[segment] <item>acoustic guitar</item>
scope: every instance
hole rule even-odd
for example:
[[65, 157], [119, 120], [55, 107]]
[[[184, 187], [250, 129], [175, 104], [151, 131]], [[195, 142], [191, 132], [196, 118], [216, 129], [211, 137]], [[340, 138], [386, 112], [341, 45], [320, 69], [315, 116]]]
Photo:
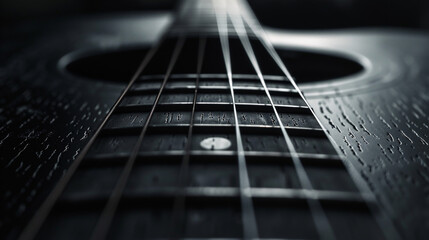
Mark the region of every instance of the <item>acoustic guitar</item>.
[[396, 30], [351, 30], [316, 32], [284, 31], [262, 27], [245, 0], [185, 0], [174, 15], [167, 13], [150, 13], [59, 22], [52, 25], [35, 25], [49, 28], [32, 35], [33, 30], [21, 26], [3, 40], [0, 79], [1, 88], [0, 133], [2, 204], [0, 228], [5, 239], [358, 239], [424, 239], [428, 232], [429, 211], [428, 192], [429, 173], [428, 162], [429, 108], [428, 73], [424, 66], [429, 57], [429, 37], [425, 34]]

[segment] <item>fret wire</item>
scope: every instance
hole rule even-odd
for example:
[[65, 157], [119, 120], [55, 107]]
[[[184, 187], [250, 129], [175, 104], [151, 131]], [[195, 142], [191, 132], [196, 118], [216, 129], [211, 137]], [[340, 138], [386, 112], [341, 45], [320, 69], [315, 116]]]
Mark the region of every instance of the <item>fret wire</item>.
[[[228, 34], [227, 23], [228, 13], [224, 10], [224, 16], [220, 17], [219, 7], [216, 3], [221, 2], [218, 0], [213, 0], [214, 9], [215, 11], [218, 29], [226, 70], [231, 93], [234, 116], [237, 147], [239, 173], [240, 193], [240, 197], [242, 209], [243, 237], [245, 239], [257, 239], [259, 237], [252, 200], [250, 188], [250, 182], [247, 169], [243, 146], [239, 125], [234, 93], [233, 84], [231, 64]], [[226, 9], [226, 1], [221, 1], [223, 9]]]
[[[337, 153], [341, 160], [348, 170], [348, 172], [361, 193], [366, 195], [365, 201], [367, 206], [370, 210], [380, 228], [387, 239], [401, 239], [392, 221], [385, 213], [385, 211], [378, 211], [383, 208], [377, 201], [373, 201], [377, 204], [371, 204], [368, 199], [376, 200], [376, 198], [372, 191], [356, 169], [351, 162], [347, 161], [341, 153], [340, 149], [317, 116], [313, 109], [309, 107], [309, 109]], [[286, 77], [296, 90], [307, 106], [310, 106], [310, 105], [283, 62], [270, 42], [267, 35], [260, 25], [250, 21], [251, 18], [256, 19], [249, 5], [244, 0], [237, 0], [241, 2], [241, 7], [244, 8], [244, 12], [251, 14], [249, 18], [244, 20], [249, 27], [260, 41]]]
[[123, 100], [125, 96], [130, 90], [132, 86], [138, 79], [142, 72], [147, 66], [155, 54], [159, 49], [162, 42], [166, 39], [163, 36], [149, 51], [140, 64], [138, 68], [125, 88], [93, 135], [85, 146], [82, 151], [69, 167], [64, 176], [60, 178], [60, 179], [46, 199], [25, 227], [18, 239], [19, 240], [29, 240], [34, 239], [56, 203], [67, 185], [81, 164], [91, 147], [110, 118], [119, 106], [121, 101]]
[[[274, 113], [276, 117], [290, 153], [294, 166], [301, 184], [304, 189], [313, 190], [313, 188], [308, 176], [304, 169], [290, 137], [285, 128], [274, 104], [270, 93], [267, 87], [263, 76], [247, 34], [247, 32], [242, 21], [242, 16], [237, 16], [232, 18], [232, 22], [239, 38], [253, 67], [256, 72], [273, 109]], [[319, 202], [313, 198], [308, 197], [307, 202], [312, 213], [317, 230], [321, 239], [336, 239], [332, 229], [332, 228]], [[233, 3], [237, 3], [234, 0]], [[310, 192], [304, 192], [308, 194]]]
[[197, 63], [197, 72], [191, 113], [189, 129], [188, 130], [187, 143], [185, 147], [185, 153], [183, 157], [180, 171], [179, 176], [179, 189], [178, 195], [175, 200], [173, 212], [173, 226], [177, 226], [175, 233], [178, 235], [173, 237], [179, 238], [181, 231], [183, 231], [185, 224], [183, 220], [185, 208], [186, 194], [186, 178], [188, 177], [189, 169], [189, 164], [191, 151], [194, 120], [197, 98], [199, 84], [206, 44], [206, 38], [200, 38], [199, 43]]
[[[120, 101], [122, 100], [123, 96], [127, 94], [130, 88], [139, 76], [138, 72], [142, 72], [144, 68], [143, 64], [144, 65], [148, 65], [143, 63], [147, 58], [146, 56], [135, 75], [134, 75], [132, 79], [123, 92], [120, 97], [115, 103], [112, 108], [112, 109], [107, 115], [100, 126], [95, 133], [88, 143], [82, 151], [78, 158], [76, 159], [70, 167], [65, 176], [62, 177], [56, 186], [42, 206], [38, 212], [43, 209], [47, 209], [45, 213], [39, 215], [38, 219], [42, 221], [36, 221], [37, 224], [31, 223], [31, 221], [35, 221], [36, 217], [38, 213], [36, 213], [23, 233], [19, 239], [31, 239], [35, 237], [38, 231], [49, 214], [56, 202], [59, 197], [76, 170], [79, 167], [80, 163], [85, 156], [92, 144], [95, 139], [99, 134], [100, 130], [104, 127], [105, 124], [109, 119], [111, 115], [115, 110]], [[282, 70], [292, 84], [297, 90], [307, 105], [308, 105], [307, 101], [297, 87], [293, 79], [288, 72], [288, 71], [281, 61], [274, 49], [270, 45], [265, 42], [267, 39], [263, 33], [262, 29], [256, 29], [261, 26], [255, 25], [257, 26], [252, 25], [255, 23], [249, 23], [250, 19], [244, 19], [255, 34], [260, 40], [269, 53]], [[314, 111], [310, 109], [313, 114], [318, 122], [325, 132], [327, 136], [333, 144], [338, 153], [338, 148], [336, 144], [332, 141], [331, 136], [327, 134], [326, 130], [322, 124], [321, 126], [319, 119], [315, 116]], [[355, 175], [354, 177], [353, 174], [356, 174], [358, 180], [362, 180], [356, 170], [352, 167], [348, 167], [349, 171], [354, 171], [352, 176], [356, 181]], [[25, 233], [29, 227], [33, 228], [34, 225], [36, 230], [30, 230], [30, 237], [24, 237]], [[228, 74], [228, 79], [231, 84], [232, 82], [232, 72], [230, 77]], [[343, 160], [344, 163], [347, 167], [351, 163]], [[397, 239], [392, 237], [396, 235], [390, 235], [388, 239]], [[49, 201], [52, 203], [48, 204], [44, 207], [45, 203]], [[234, 90], [232, 89], [231, 90], [232, 97], [234, 94]], [[364, 182], [364, 189], [367, 190], [367, 187]], [[261, 34], [257, 34], [257, 30], [261, 31]], [[151, 56], [152, 48], [148, 54]], [[265, 80], [260, 78], [261, 82], [262, 80], [265, 84]], [[235, 103], [234, 105], [235, 114], [236, 112]], [[152, 56], [156, 51], [154, 49]], [[228, 41], [228, 37], [226, 37], [226, 41]], [[274, 105], [272, 105], [274, 109], [276, 109]], [[236, 127], [236, 128], [240, 129], [240, 126]], [[359, 185], [358, 183], [358, 187], [363, 188]], [[369, 190], [368, 191], [369, 193], [373, 193]], [[250, 204], [251, 202], [251, 197], [247, 197], [250, 198]], [[138, 75], [135, 80], [135, 76]], [[238, 123], [236, 120], [236, 126]], [[243, 195], [242, 191], [240, 194]], [[247, 54], [249, 52], [246, 50]], [[254, 56], [255, 60], [257, 58]], [[235, 100], [233, 96], [233, 101]], [[261, 40], [264, 39], [265, 41]], [[229, 46], [228, 51], [229, 53]], [[244, 160], [244, 153], [243, 158]], [[195, 104], [192, 105], [195, 106]], [[249, 187], [250, 190], [250, 184]], [[389, 221], [389, 219], [386, 220]]]
[[[330, 135], [325, 127], [322, 125], [320, 120], [315, 113], [313, 109], [309, 107], [309, 109], [324, 132], [326, 136], [335, 150], [339, 155], [342, 161], [348, 170], [348, 172], [361, 193], [363, 192], [369, 195], [370, 197], [364, 199], [377, 199], [373, 193], [365, 181], [356, 169], [351, 162], [347, 161], [341, 153], [339, 148]], [[385, 211], [379, 211], [379, 209], [383, 209], [382, 205], [381, 205], [375, 200], [376, 204], [372, 204], [367, 201], [367, 206], [371, 212], [380, 228], [387, 239], [397, 240], [401, 239], [400, 235], [396, 230], [392, 221], [385, 213]], [[274, 56], [275, 62], [280, 66], [282, 66], [281, 69], [285, 74], [288, 73], [288, 79], [293, 85], [297, 90], [298, 94], [303, 97], [303, 95], [299, 88], [296, 88], [296, 83], [293, 79], [283, 63], [280, 58], [271, 46], [270, 55]], [[307, 105], [309, 105], [308, 101], [304, 97], [303, 99]], [[265, 48], [269, 49], [268, 45], [264, 44]]]
[[170, 62], [169, 62], [167, 71], [159, 92], [157, 96], [143, 128], [135, 145], [133, 151], [131, 155], [128, 159], [119, 179], [99, 219], [91, 237], [91, 239], [97, 240], [100, 239], [105, 239], [108, 232], [114, 216], [116, 212], [119, 202], [124, 190], [130, 174], [132, 170], [144, 137], [156, 107], [158, 103], [164, 88], [175, 65], [177, 59], [182, 49], [183, 45], [185, 41], [185, 36], [180, 36], [175, 46]]

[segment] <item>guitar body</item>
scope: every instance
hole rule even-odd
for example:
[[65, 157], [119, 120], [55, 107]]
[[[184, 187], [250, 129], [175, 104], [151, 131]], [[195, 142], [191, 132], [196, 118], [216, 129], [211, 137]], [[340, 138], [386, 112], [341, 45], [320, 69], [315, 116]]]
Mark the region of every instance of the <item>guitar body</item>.
[[[286, 66], [291, 65], [291, 70], [309, 103], [342, 152], [362, 176], [402, 236], [408, 239], [424, 239], [429, 232], [429, 190], [428, 144], [429, 140], [429, 71], [426, 66], [429, 59], [429, 35], [401, 30], [363, 29], [312, 32], [284, 31], [276, 29], [264, 29], [280, 55], [284, 52]], [[96, 60], [89, 68], [70, 67], [71, 63], [88, 56], [103, 56], [107, 53], [123, 52], [132, 49], [138, 49], [141, 53], [159, 39], [172, 20], [170, 13], [147, 13], [143, 14], [60, 21], [48, 25], [41, 23], [16, 27], [3, 36], [0, 45], [0, 91], [2, 98], [0, 102], [0, 156], [2, 188], [0, 230], [11, 239], [16, 238], [25, 224], [52, 189], [54, 185], [88, 142], [129, 81], [127, 66], [137, 68], [136, 56], [120, 55], [121, 62], [109, 61], [107, 66], [113, 66], [109, 74], [100, 73]], [[319, 76], [305, 76], [306, 69], [320, 72]], [[339, 71], [336, 64], [344, 64], [346, 72]], [[303, 61], [310, 63], [304, 66]], [[118, 70], [112, 69], [119, 65]]]

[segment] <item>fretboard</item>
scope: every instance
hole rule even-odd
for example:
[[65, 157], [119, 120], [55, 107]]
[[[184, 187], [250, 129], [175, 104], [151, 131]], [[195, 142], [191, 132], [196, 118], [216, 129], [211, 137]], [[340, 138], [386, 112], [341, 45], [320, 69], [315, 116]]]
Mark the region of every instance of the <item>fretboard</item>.
[[261, 27], [244, 1], [197, 1], [184, 1], [173, 24], [163, 37], [147, 54], [129, 84], [100, 127], [36, 214], [20, 239], [136, 239], [148, 238], [161, 239], [182, 238], [277, 239], [395, 239], [397, 235], [373, 196], [349, 162], [341, 155], [311, 109], [285, 66], [266, 37]]

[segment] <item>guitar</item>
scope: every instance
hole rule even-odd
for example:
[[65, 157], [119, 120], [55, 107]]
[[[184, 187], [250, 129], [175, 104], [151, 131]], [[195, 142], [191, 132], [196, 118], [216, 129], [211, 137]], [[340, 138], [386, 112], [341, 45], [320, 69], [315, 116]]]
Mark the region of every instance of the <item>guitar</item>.
[[[299, 239], [382, 239], [419, 238], [425, 234], [423, 225], [415, 222], [428, 216], [415, 214], [426, 203], [420, 203], [407, 215], [403, 209], [411, 207], [412, 193], [424, 195], [422, 190], [406, 189], [407, 185], [420, 186], [427, 180], [427, 97], [423, 69], [396, 68], [400, 60], [407, 66], [415, 66], [414, 61], [425, 59], [427, 37], [413, 34], [344, 32], [337, 34], [290, 33], [263, 29], [244, 1], [190, 1], [184, 1], [174, 18], [161, 14], [98, 23], [94, 22], [76, 30], [80, 23], [66, 23], [63, 32], [74, 28], [73, 36], [53, 45], [65, 32], [42, 36], [39, 48], [24, 51], [27, 61], [35, 63], [34, 70], [26, 72], [22, 63], [10, 61], [10, 74], [2, 84], [8, 91], [6, 99], [12, 99], [14, 119], [8, 120], [2, 129], [1, 151], [5, 152], [3, 181], [20, 175], [13, 188], [5, 185], [3, 229], [10, 230], [7, 237], [21, 239], [236, 238]], [[11, 124], [18, 124], [24, 138], [12, 139]], [[392, 48], [415, 43], [419, 48], [401, 56], [403, 48]], [[401, 78], [417, 79], [413, 87], [405, 88]], [[45, 52], [47, 61], [56, 60], [54, 64], [38, 63], [40, 52]], [[393, 50], [380, 56], [381, 41]], [[23, 73], [19, 82], [12, 82], [14, 74]], [[113, 34], [105, 27], [118, 24]], [[293, 76], [303, 81], [297, 85]], [[404, 229], [412, 224], [417, 224], [410, 230]], [[27, 107], [19, 107], [24, 101]]]

